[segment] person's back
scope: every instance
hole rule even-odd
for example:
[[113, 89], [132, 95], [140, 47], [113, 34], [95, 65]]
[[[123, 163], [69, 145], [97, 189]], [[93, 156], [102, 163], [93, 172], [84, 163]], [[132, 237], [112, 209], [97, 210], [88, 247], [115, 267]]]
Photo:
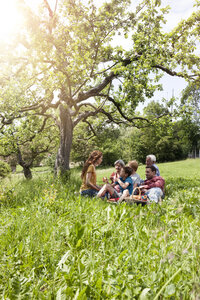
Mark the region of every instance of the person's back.
[[133, 188], [137, 187], [141, 180], [139, 175], [136, 172], [138, 168], [138, 162], [135, 160], [131, 161], [130, 162], [129, 160], [128, 165], [132, 170], [132, 173], [130, 177], [132, 178], [133, 182]]

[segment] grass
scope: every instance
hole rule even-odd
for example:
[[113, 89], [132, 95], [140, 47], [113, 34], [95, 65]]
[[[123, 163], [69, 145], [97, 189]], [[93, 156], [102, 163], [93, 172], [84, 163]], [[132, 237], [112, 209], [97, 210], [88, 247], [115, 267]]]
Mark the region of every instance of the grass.
[[[0, 294], [2, 299], [141, 299], [197, 299], [200, 292], [199, 271], [200, 249], [199, 245], [200, 233], [200, 181], [199, 160], [188, 160], [180, 162], [158, 164], [162, 175], [167, 181], [167, 195], [162, 205], [153, 205], [144, 207], [133, 205], [111, 205], [98, 199], [81, 198], [76, 193], [80, 185], [79, 172], [74, 171], [71, 178], [66, 184], [45, 172], [35, 174], [32, 180], [28, 182], [21, 179], [17, 181], [9, 180], [9, 185], [5, 183], [1, 185], [0, 198], [1, 207], [0, 228]], [[97, 169], [99, 182], [104, 175], [109, 176], [113, 169]], [[140, 166], [138, 172], [144, 178], [144, 166]]]
[[[179, 177], [190, 178], [194, 178], [196, 177], [200, 178], [200, 159], [186, 159], [188, 160], [173, 162], [164, 163], [156, 164], [159, 168], [161, 175], [166, 179], [169, 177], [175, 177], [175, 178]], [[107, 170], [103, 169], [98, 170], [98, 177], [99, 183], [104, 175], [105, 176], [109, 177], [110, 175], [114, 170], [114, 168], [108, 168], [106, 169]], [[144, 165], [140, 165], [137, 171], [137, 172], [144, 180], [145, 174], [145, 167]]]

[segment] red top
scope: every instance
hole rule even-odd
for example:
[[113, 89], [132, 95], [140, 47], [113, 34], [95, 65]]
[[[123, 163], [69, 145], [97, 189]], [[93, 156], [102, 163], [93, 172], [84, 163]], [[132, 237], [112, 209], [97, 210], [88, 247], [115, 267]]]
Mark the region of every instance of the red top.
[[[113, 172], [110, 176], [110, 181], [111, 179], [112, 183], [115, 183], [117, 178], [120, 178], [120, 176], [117, 172]], [[119, 185], [115, 185], [114, 188], [117, 192], [120, 192], [120, 186]]]
[[154, 176], [153, 178], [149, 180], [145, 180], [143, 184], [141, 185], [146, 185], [148, 186], [147, 189], [151, 189], [152, 188], [157, 187], [161, 188], [162, 192], [164, 190], [165, 180], [160, 176]]
[[120, 176], [117, 172], [113, 172], [110, 176], [110, 181], [111, 179], [112, 183], [116, 182], [116, 179], [119, 178], [120, 178]]

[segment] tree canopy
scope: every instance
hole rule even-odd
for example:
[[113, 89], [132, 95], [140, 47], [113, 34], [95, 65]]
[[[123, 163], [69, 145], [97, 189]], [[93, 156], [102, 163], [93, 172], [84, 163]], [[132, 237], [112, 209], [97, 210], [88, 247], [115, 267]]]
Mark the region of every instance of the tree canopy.
[[[108, 122], [119, 124], [131, 124], [137, 127], [146, 126], [151, 120], [134, 112], [138, 104], [153, 96], [155, 90], [160, 89], [159, 79], [165, 73], [174, 76], [180, 76], [189, 81], [199, 82], [200, 59], [196, 49], [199, 38], [199, 8], [200, 2], [196, 0], [196, 6], [191, 16], [186, 20], [181, 21], [171, 32], [164, 32], [163, 27], [170, 7], [162, 8], [161, 1], [147, 0], [142, 2], [135, 8], [130, 7], [131, 1], [113, 0], [103, 3], [100, 8], [96, 8], [95, 3], [91, 0], [85, 5], [79, 0], [65, 0], [55, 1], [55, 8], [51, 8], [47, 0], [44, 0], [38, 12], [33, 12], [23, 0], [19, 0], [19, 6], [24, 15], [26, 22], [24, 28], [13, 43], [2, 48], [2, 53], [0, 61], [2, 70], [0, 78], [1, 89], [0, 94], [0, 114], [1, 128], [13, 122], [17, 119], [26, 118], [36, 115], [52, 119], [60, 131], [60, 145], [57, 157], [57, 166], [63, 172], [69, 168], [69, 160], [74, 128], [81, 122], [88, 122], [89, 118], [101, 114], [105, 115]], [[129, 46], [114, 45], [117, 38], [129, 39]]]

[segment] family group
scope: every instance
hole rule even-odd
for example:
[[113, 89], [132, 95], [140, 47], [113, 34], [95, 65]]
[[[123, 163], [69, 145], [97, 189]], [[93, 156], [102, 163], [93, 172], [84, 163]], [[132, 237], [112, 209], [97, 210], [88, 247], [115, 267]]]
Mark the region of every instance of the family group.
[[97, 150], [91, 152], [88, 158], [83, 167], [81, 175], [82, 183], [80, 190], [80, 195], [85, 196], [93, 197], [95, 196], [103, 199], [106, 198], [118, 199], [120, 203], [121, 202], [128, 197], [132, 195], [133, 191], [137, 191], [136, 187], [139, 187], [143, 195], [147, 198], [149, 202], [154, 202], [158, 203], [164, 195], [164, 187], [165, 183], [164, 179], [160, 175], [159, 168], [155, 165], [156, 159], [155, 155], [148, 155], [146, 158], [146, 172], [145, 170], [146, 179], [142, 180], [138, 174], [136, 173], [138, 168], [138, 162], [135, 160], [128, 162], [127, 167], [121, 158], [114, 163], [115, 168], [115, 172], [112, 173], [108, 181], [107, 177], [103, 177], [104, 185], [100, 186], [96, 184], [96, 171], [95, 167], [99, 166], [103, 159], [103, 153]]

